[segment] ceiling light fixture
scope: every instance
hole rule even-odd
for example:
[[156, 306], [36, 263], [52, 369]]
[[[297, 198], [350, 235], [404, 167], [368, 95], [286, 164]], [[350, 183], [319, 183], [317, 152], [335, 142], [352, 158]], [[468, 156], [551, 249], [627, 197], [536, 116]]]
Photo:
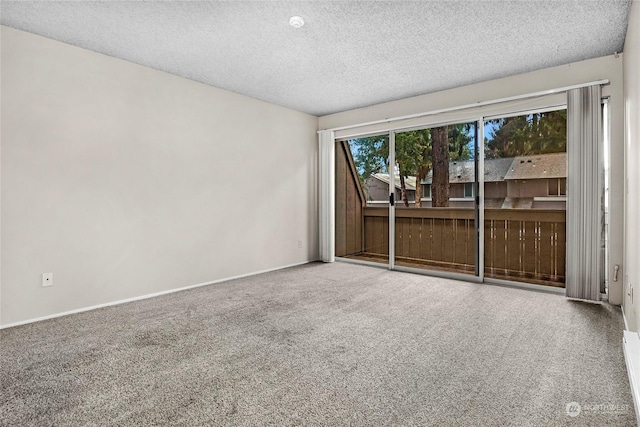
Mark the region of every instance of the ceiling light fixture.
[[297, 28], [299, 28], [303, 26], [304, 24], [304, 20], [302, 17], [298, 16], [292, 16], [289, 21], [289, 23], [292, 27]]

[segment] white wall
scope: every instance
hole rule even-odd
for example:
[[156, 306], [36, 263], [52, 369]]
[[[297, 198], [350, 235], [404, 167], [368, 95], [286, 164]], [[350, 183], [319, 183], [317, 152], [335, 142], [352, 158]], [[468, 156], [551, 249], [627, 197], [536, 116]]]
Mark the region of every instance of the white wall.
[[[625, 138], [627, 153], [626, 159], [627, 183], [626, 213], [625, 217], [626, 233], [626, 241], [625, 256], [627, 267], [627, 276], [625, 281], [624, 304], [625, 313], [630, 330], [638, 332], [640, 328], [640, 188], [640, 46], [640, 4], [637, 0], [632, 3], [624, 49], [624, 87], [625, 109]], [[628, 293], [629, 284], [633, 285], [633, 303]]]
[[[317, 259], [316, 167], [317, 161], [317, 118], [7, 27], [2, 27], [2, 82], [1, 235], [2, 255], [0, 300], [2, 325], [110, 302]], [[54, 287], [41, 288], [42, 272], [54, 273]]]
[[[617, 282], [613, 281], [613, 268], [610, 268], [609, 283], [609, 298], [612, 303], [618, 305], [622, 303], [623, 290], [622, 279], [624, 271], [623, 257], [624, 177], [624, 124], [622, 70], [623, 55], [614, 55], [570, 64], [462, 87], [431, 94], [414, 97], [320, 117], [319, 122], [319, 129], [330, 129], [391, 118], [503, 98], [605, 79], [611, 83], [603, 88], [603, 94], [610, 96], [611, 130], [611, 148], [610, 231], [610, 265], [621, 265], [620, 278]], [[518, 104], [524, 109], [538, 101], [533, 100], [529, 102], [511, 103]], [[495, 110], [500, 107], [490, 107], [486, 112]], [[432, 117], [424, 120], [433, 121], [438, 119]], [[483, 108], [478, 108], [474, 111], [482, 112]], [[370, 126], [367, 130], [374, 128]]]

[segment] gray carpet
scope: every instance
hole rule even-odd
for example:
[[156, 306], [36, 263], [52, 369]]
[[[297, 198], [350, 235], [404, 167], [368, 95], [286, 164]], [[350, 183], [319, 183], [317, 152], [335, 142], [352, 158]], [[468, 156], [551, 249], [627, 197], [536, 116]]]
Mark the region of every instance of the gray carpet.
[[[6, 426], [89, 425], [279, 425], [436, 425], [440, 426], [543, 425], [635, 425], [635, 417], [621, 346], [623, 323], [618, 307], [573, 302], [557, 295], [486, 285], [479, 285], [343, 263], [327, 264], [316, 263], [0, 331], [1, 424]], [[578, 401], [582, 410], [575, 418], [567, 415], [566, 404]]]

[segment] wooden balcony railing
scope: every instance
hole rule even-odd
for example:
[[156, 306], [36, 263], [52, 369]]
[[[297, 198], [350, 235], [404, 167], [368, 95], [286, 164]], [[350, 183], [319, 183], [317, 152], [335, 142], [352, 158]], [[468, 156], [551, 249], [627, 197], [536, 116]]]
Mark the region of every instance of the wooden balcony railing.
[[[566, 216], [564, 210], [518, 209], [486, 209], [484, 226], [485, 240], [484, 250], [485, 277], [524, 281], [563, 287], [565, 280], [565, 226]], [[469, 209], [453, 208], [397, 208], [395, 234], [396, 261], [401, 264], [473, 273], [475, 269], [476, 243], [474, 228], [474, 211]], [[388, 258], [388, 208], [365, 207], [363, 211], [364, 223], [364, 256]]]

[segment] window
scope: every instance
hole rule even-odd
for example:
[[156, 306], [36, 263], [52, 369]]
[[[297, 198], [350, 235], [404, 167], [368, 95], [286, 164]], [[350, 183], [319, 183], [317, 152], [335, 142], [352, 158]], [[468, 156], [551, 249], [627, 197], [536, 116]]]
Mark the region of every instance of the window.
[[464, 197], [467, 198], [474, 197], [474, 183], [465, 183], [464, 186]]
[[429, 184], [423, 184], [423, 198], [430, 198], [432, 197], [431, 192], [431, 185]]
[[566, 196], [566, 179], [562, 178], [559, 179], [548, 179], [548, 196]]

